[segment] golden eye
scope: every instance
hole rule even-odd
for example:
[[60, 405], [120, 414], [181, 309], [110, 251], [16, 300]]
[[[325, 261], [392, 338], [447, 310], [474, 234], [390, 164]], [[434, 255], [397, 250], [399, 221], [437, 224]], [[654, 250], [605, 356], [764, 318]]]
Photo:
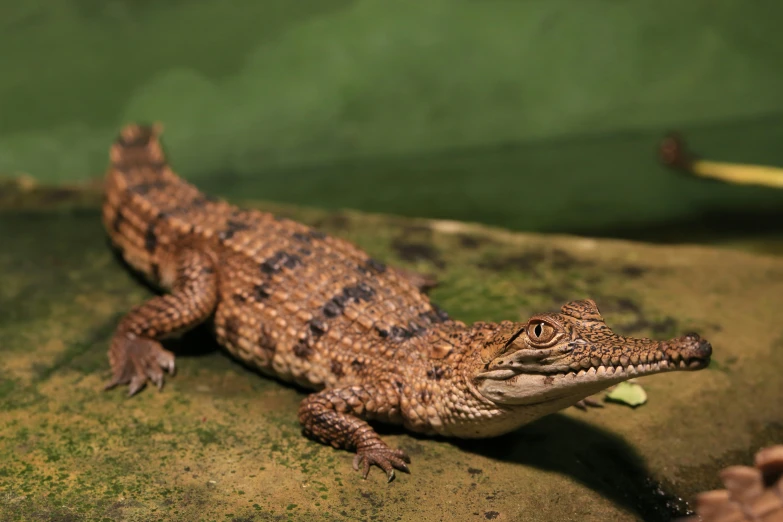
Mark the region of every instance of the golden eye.
[[546, 343], [552, 340], [556, 332], [555, 328], [551, 325], [543, 321], [532, 321], [527, 328], [527, 335], [530, 340], [535, 343]]

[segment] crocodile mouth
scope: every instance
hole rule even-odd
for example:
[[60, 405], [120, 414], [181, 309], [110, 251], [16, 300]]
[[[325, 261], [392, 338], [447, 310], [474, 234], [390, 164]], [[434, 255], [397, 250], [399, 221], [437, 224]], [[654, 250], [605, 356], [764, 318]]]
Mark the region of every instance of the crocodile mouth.
[[508, 367], [484, 372], [479, 376], [486, 379], [513, 381], [533, 375], [538, 375], [561, 379], [584, 379], [588, 380], [609, 378], [618, 379], [626, 379], [648, 375], [673, 371], [697, 371], [705, 368], [709, 365], [710, 357], [702, 357], [680, 358], [676, 360], [669, 358], [650, 363], [608, 365], [592, 366], [586, 369], [564, 369], [560, 366], [533, 368], [518, 368]]
[[[609, 365], [604, 365], [576, 370], [547, 372], [546, 370], [539, 372], [532, 372], [539, 374], [557, 376], [564, 378], [574, 377], [575, 378], [591, 376], [602, 377], [632, 377], [665, 372], [668, 371], [694, 371], [702, 369], [708, 366], [710, 359], [698, 358], [693, 358], [689, 360], [682, 359], [678, 362], [671, 360], [663, 360], [651, 363], [630, 364], [626, 366], [619, 365], [615, 366]], [[528, 372], [524, 372], [518, 375], [522, 375]]]

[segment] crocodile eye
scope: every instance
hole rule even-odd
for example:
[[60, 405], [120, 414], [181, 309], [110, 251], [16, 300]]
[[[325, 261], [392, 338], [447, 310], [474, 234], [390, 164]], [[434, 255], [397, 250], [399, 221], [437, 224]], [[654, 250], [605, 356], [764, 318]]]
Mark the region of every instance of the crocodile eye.
[[543, 321], [532, 321], [527, 328], [527, 335], [530, 340], [535, 343], [546, 343], [550, 341], [554, 338], [556, 331], [553, 326]]

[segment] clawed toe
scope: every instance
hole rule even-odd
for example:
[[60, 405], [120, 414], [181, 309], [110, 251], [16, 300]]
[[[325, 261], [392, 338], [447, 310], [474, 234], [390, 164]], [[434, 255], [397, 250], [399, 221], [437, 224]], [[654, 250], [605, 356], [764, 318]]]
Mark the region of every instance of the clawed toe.
[[588, 407], [599, 408], [603, 408], [604, 404], [598, 400], [591, 397], [586, 398], [581, 400], [574, 404], [575, 407], [583, 411], [587, 411]]
[[410, 458], [404, 451], [392, 449], [387, 447], [375, 447], [358, 451], [353, 461], [353, 469], [358, 471], [361, 464], [362, 469], [361, 473], [363, 478], [366, 479], [372, 465], [376, 465], [382, 469], [387, 475], [387, 481], [390, 482], [395, 479], [395, 469], [409, 473], [409, 469], [406, 463], [410, 463]]

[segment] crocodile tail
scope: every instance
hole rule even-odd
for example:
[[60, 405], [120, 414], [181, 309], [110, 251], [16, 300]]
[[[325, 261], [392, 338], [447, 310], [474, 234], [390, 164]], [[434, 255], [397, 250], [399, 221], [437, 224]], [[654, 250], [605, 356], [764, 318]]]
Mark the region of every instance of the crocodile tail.
[[110, 173], [123, 177], [128, 185], [134, 185], [147, 182], [176, 181], [177, 177], [170, 169], [159, 138], [163, 130], [162, 124], [156, 123], [151, 125], [130, 124], [123, 127], [110, 150]]

